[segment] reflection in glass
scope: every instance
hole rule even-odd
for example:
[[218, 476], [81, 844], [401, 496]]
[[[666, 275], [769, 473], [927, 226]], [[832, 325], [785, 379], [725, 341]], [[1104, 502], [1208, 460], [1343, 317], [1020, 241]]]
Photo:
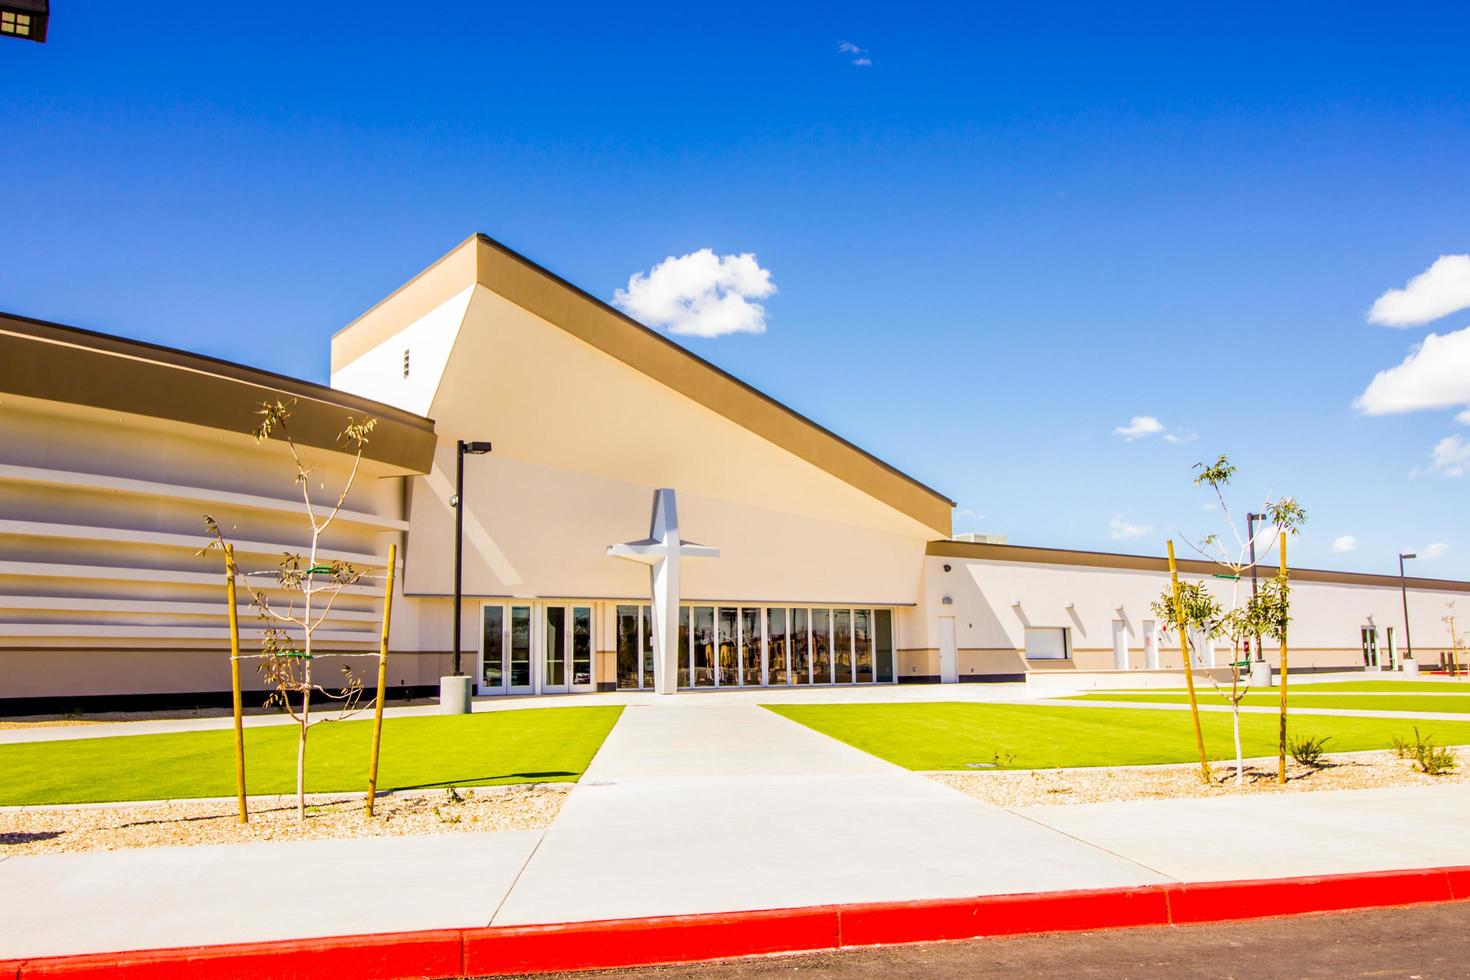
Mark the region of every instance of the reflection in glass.
[[768, 684], [773, 685], [784, 685], [788, 683], [786, 661], [787, 654], [786, 643], [786, 610], [782, 608], [769, 608], [767, 614]]
[[518, 688], [531, 688], [531, 608], [527, 606], [512, 606], [511, 613], [510, 686]]
[[866, 609], [856, 609], [854, 613], [853, 625], [855, 674], [857, 683], [870, 683], [874, 680], [870, 627], [871, 612]]
[[690, 661], [691, 655], [690, 632], [690, 607], [680, 607], [678, 642], [679, 646], [677, 686], [681, 688], [688, 688], [690, 681]]
[[715, 683], [714, 670], [714, 608], [707, 606], [698, 606], [693, 609], [693, 647], [694, 681], [695, 686], [711, 686]]
[[481, 682], [483, 687], [499, 689], [503, 682], [504, 640], [503, 632], [504, 620], [504, 609], [500, 606], [484, 606], [482, 610], [482, 675]]
[[854, 678], [852, 652], [851, 611], [846, 609], [834, 610], [833, 651], [833, 658], [836, 668], [835, 683], [852, 683]]
[[572, 609], [572, 658], [571, 683], [577, 685], [590, 685], [593, 681], [591, 639], [591, 607], [579, 606]]
[[617, 684], [620, 689], [635, 689], [639, 686], [638, 667], [638, 639], [639, 607], [632, 605], [618, 605], [616, 609], [617, 659]]
[[740, 639], [742, 671], [741, 683], [747, 686], [760, 686], [762, 682], [762, 640], [759, 608], [742, 608], [740, 612], [741, 628]]
[[651, 619], [651, 608], [647, 606], [642, 606], [642, 638], [643, 687], [649, 689], [654, 688], [654, 666], [653, 635]]
[[876, 654], [876, 679], [878, 683], [892, 682], [894, 678], [894, 656], [892, 622], [892, 611], [882, 609], [874, 611], [874, 643]]
[[792, 682], [796, 684], [807, 684], [811, 682], [809, 656], [808, 610], [803, 608], [791, 609], [791, 634], [790, 643]]
[[547, 606], [545, 618], [545, 643], [544, 647], [545, 679], [545, 686], [554, 687], [563, 686], [566, 682], [565, 645], [566, 609], [560, 606]]
[[830, 609], [812, 609], [811, 613], [812, 623], [812, 647], [813, 683], [827, 684], [832, 682], [832, 668], [830, 638]]
[[737, 639], [737, 609], [722, 606], [718, 611], [718, 684], [722, 686], [736, 686], [739, 682]]

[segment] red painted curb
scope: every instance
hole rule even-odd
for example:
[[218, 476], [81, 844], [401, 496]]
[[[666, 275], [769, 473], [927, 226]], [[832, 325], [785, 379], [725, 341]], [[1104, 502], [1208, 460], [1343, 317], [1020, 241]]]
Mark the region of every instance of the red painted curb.
[[1299, 878], [1190, 884], [740, 912], [525, 926], [439, 930], [0, 961], [0, 980], [53, 977], [158, 980], [184, 975], [205, 980], [265, 980], [278, 977], [335, 978], [447, 977], [624, 967], [885, 944], [912, 943], [1049, 932], [1198, 923], [1470, 899], [1470, 866]]
[[283, 977], [347, 977], [382, 980], [405, 977], [456, 977], [462, 975], [462, 939], [460, 930], [440, 930], [153, 950], [22, 960], [19, 978], [109, 978], [115, 980], [174, 980], [184, 974], [195, 980], [271, 980]]
[[960, 939], [1051, 931], [1079, 931], [1166, 923], [1168, 910], [1164, 892], [1156, 887], [987, 896], [967, 899], [844, 906], [840, 908], [841, 946], [860, 946]]
[[774, 953], [834, 949], [840, 945], [839, 914], [836, 907], [814, 908], [603, 921], [564, 925], [497, 927], [464, 931], [465, 974], [534, 973], [717, 959]]
[[1170, 923], [1183, 924], [1279, 916], [1379, 906], [1395, 906], [1454, 900], [1448, 869], [1429, 869], [1420, 871], [1372, 873], [1277, 880], [1169, 885]]

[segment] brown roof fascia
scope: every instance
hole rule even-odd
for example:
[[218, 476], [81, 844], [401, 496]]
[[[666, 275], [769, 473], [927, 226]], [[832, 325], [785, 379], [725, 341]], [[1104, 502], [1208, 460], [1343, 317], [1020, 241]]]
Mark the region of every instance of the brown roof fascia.
[[378, 419], [363, 457], [416, 474], [429, 471], [436, 440], [433, 421], [391, 406], [317, 384], [198, 354], [35, 319], [0, 313], [0, 391], [29, 397], [249, 433], [261, 402], [271, 400], [293, 401], [292, 435], [301, 446], [343, 452], [339, 437], [349, 417]]

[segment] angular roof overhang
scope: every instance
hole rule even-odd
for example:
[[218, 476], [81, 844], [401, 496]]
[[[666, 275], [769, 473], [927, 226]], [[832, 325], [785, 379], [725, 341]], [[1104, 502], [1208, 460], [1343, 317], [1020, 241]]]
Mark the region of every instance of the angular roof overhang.
[[332, 337], [332, 370], [339, 370], [469, 286], [479, 284], [546, 321], [936, 531], [949, 535], [955, 502], [747, 384], [487, 236], [475, 234]]

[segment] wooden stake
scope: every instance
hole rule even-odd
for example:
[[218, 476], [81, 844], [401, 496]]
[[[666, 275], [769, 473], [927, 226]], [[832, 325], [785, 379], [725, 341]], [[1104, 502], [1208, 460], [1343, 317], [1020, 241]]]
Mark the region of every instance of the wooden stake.
[[373, 817], [378, 773], [384, 700], [385, 696], [392, 600], [396, 567], [397, 543], [392, 543], [389, 550], [387, 578], [384, 599], [377, 684], [366, 809], [367, 817]]
[[[1281, 627], [1280, 658], [1280, 696], [1278, 762], [1278, 783], [1284, 785], [1286, 781], [1287, 721], [1288, 652], [1286, 624], [1284, 621]], [[1279, 537], [1280, 553], [1279, 576], [1284, 602], [1286, 598], [1287, 577], [1287, 538], [1283, 532]]]
[[1183, 606], [1172, 538], [1167, 543], [1168, 556], [1181, 650], [1183, 656], [1184, 670], [1196, 742], [1200, 760], [1200, 773], [1203, 784], [1212, 784], [1212, 776], [1204, 744], [1195, 688], [1192, 676], [1192, 667], [1189, 656], [1186, 615]]
[[238, 814], [238, 823], [248, 824], [248, 811], [245, 770], [240, 669], [240, 652], [236, 584], [236, 569], [232, 545], [226, 544], [224, 548], [227, 578], [226, 584], [230, 638], [233, 715]]

